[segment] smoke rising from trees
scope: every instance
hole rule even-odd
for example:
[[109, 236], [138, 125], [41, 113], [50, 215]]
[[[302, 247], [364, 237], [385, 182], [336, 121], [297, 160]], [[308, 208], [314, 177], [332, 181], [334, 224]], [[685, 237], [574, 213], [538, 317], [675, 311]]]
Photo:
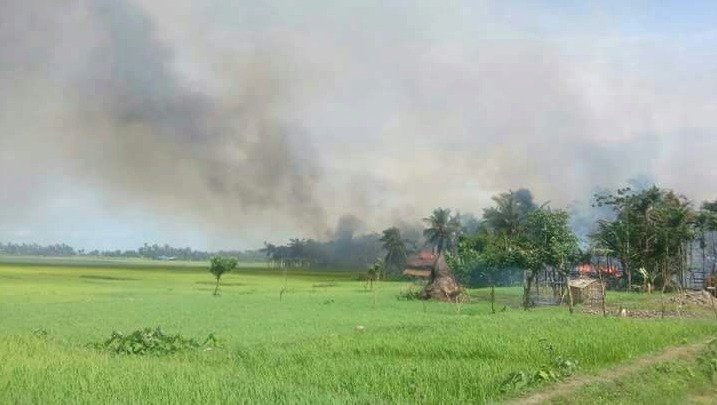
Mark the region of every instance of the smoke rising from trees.
[[[0, 188], [0, 220], [30, 220], [66, 188], [88, 189], [110, 208], [141, 207], [159, 216], [200, 225], [207, 232], [245, 233], [254, 247], [277, 231], [326, 239], [348, 230], [374, 231], [420, 217], [438, 205], [475, 213], [491, 204], [490, 196], [508, 189], [531, 188], [538, 200], [560, 205], [588, 199], [595, 187], [613, 187], [641, 174], [698, 199], [714, 198], [712, 173], [717, 172], [717, 117], [715, 93], [717, 57], [703, 50], [715, 48], [716, 33], [685, 28], [677, 35], [646, 29], [647, 34], [627, 34], [610, 28], [597, 12], [570, 16], [508, 2], [460, 2], [450, 7], [439, 3], [307, 2], [299, 6], [284, 2], [81, 0], [70, 4], [11, 1], [0, 2]], [[559, 17], [576, 23], [560, 29], [545, 28]], [[332, 229], [346, 213], [358, 220], [341, 223], [349, 228]]]

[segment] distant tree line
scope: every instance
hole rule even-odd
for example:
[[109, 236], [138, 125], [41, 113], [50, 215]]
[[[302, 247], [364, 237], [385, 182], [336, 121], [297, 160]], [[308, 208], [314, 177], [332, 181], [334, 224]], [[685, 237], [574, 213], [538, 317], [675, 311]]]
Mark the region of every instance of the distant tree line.
[[382, 253], [383, 245], [381, 241], [381, 235], [372, 233], [364, 235], [356, 236], [350, 235], [341, 237], [335, 240], [323, 242], [312, 239], [290, 239], [289, 243], [282, 245], [267, 243], [261, 251], [265, 254], [271, 266], [293, 268], [308, 267], [319, 268], [323, 267], [342, 268], [365, 268], [371, 265]]
[[78, 254], [76, 250], [70, 246], [65, 244], [61, 244], [41, 245], [33, 243], [28, 244], [24, 243], [20, 244], [10, 243], [4, 244], [0, 242], [0, 254], [11, 255], [42, 256], [53, 256], [58, 257], [73, 256]]
[[593, 205], [603, 216], [594, 222], [589, 235], [579, 238], [572, 228], [570, 211], [536, 203], [530, 190], [522, 189], [501, 193], [493, 197], [493, 206], [484, 209], [482, 216], [454, 213], [450, 209], [438, 208], [423, 220], [425, 228], [420, 237], [405, 238], [397, 227], [390, 227], [380, 233], [357, 236], [344, 235], [333, 241], [322, 242], [311, 239], [291, 239], [285, 246], [266, 243], [262, 251], [274, 267], [354, 267], [380, 269], [386, 275], [400, 275], [410, 254], [428, 246], [436, 253], [444, 253], [461, 283], [474, 286], [510, 285], [522, 282], [528, 289], [539, 272], [549, 271], [555, 279], [565, 278], [579, 266], [586, 264], [620, 270], [620, 279], [615, 282], [625, 289], [671, 289], [683, 287], [692, 273], [717, 274], [717, 202], [705, 202], [697, 207], [685, 197], [673, 191], [653, 186], [636, 190], [626, 188], [593, 196]]
[[134, 250], [94, 250], [76, 249], [64, 243], [60, 244], [41, 245], [34, 243], [29, 244], [25, 243], [20, 244], [12, 243], [0, 243], [0, 254], [7, 255], [39, 256], [54, 257], [84, 256], [130, 258], [142, 258], [158, 260], [174, 260], [207, 261], [212, 257], [217, 256], [234, 258], [244, 261], [262, 261], [266, 260], [262, 252], [255, 250], [240, 251], [236, 250], [223, 250], [212, 252], [192, 249], [188, 247], [182, 248], [173, 247], [168, 245], [146, 244]]

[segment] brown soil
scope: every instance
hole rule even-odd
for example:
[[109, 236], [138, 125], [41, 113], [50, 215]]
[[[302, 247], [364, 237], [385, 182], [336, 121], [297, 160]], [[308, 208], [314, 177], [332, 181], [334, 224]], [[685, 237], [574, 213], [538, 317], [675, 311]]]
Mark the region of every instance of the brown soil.
[[[608, 316], [619, 316], [633, 318], [643, 319], [668, 318], [694, 318], [700, 315], [686, 311], [667, 311], [663, 312], [658, 310], [625, 310], [621, 313], [620, 309], [610, 308], [607, 310]], [[592, 315], [603, 316], [602, 309], [591, 307], [584, 307], [581, 312]]]
[[712, 308], [713, 302], [717, 303], [717, 299], [716, 299], [707, 291], [703, 290], [701, 291], [689, 291], [680, 293], [672, 297], [668, 300], [670, 303], [685, 306], [697, 306], [707, 308]]

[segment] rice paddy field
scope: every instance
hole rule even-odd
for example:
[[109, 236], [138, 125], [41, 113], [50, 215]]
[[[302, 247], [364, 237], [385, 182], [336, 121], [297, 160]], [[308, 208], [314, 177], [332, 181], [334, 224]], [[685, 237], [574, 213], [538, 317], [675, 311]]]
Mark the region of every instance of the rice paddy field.
[[[505, 380], [517, 372], [535, 373], [559, 358], [577, 362], [576, 376], [608, 372], [612, 368], [676, 345], [687, 345], [717, 335], [717, 321], [709, 316], [657, 319], [607, 318], [579, 313], [572, 315], [564, 308], [519, 309], [520, 288], [498, 288], [498, 313], [491, 314], [487, 290], [471, 290], [472, 301], [459, 305], [406, 299], [407, 291], [418, 288], [407, 282], [378, 282], [371, 289], [352, 272], [281, 271], [264, 267], [243, 267], [223, 278], [220, 297], [213, 296], [214, 280], [202, 264], [46, 261], [26, 260], [0, 263], [0, 403], [480, 403], [505, 401], [552, 384], [507, 386]], [[108, 339], [114, 330], [126, 333], [147, 327], [160, 327], [164, 332], [202, 341], [212, 333], [218, 344], [166, 355], [131, 355], [111, 353], [94, 345]], [[655, 306], [653, 298], [628, 299], [631, 306]], [[611, 300], [621, 300], [621, 294], [612, 294]]]

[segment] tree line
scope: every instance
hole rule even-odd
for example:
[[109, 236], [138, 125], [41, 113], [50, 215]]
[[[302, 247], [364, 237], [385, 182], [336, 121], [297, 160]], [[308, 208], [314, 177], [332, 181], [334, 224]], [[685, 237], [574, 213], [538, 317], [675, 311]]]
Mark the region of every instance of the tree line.
[[[622, 276], [617, 285], [629, 291], [641, 289], [650, 293], [653, 289], [672, 290], [685, 287], [690, 273], [714, 274], [717, 270], [717, 201], [703, 203], [698, 207], [684, 196], [673, 191], [654, 186], [643, 190], [620, 189], [613, 193], [596, 194], [593, 199], [595, 207], [609, 207], [609, 214], [595, 223], [593, 231], [586, 240], [580, 241], [570, 226], [570, 215], [566, 210], [550, 208], [549, 204], [536, 205], [527, 190], [503, 193], [493, 198], [495, 206], [485, 210], [479, 230], [472, 234], [453, 234], [449, 258], [458, 276], [473, 281], [479, 281], [492, 286], [524, 271], [525, 301], [536, 275], [549, 269], [565, 280], [580, 265], [597, 265], [597, 276]], [[620, 274], [615, 274], [614, 269], [620, 269]]]
[[493, 206], [484, 209], [480, 217], [470, 214], [453, 213], [450, 209], [438, 208], [423, 220], [425, 225], [421, 238], [406, 238], [398, 227], [390, 227], [379, 233], [322, 242], [311, 239], [292, 239], [285, 245], [266, 244], [262, 250], [272, 265], [279, 267], [317, 267], [338, 266], [371, 268], [372, 272], [384, 276], [399, 276], [409, 256], [422, 248], [429, 248], [446, 256], [458, 279], [464, 284], [476, 286], [492, 286], [523, 281], [528, 289], [539, 272], [549, 270], [558, 278], [566, 276], [582, 264], [600, 265], [605, 276], [621, 278], [615, 282], [623, 289], [672, 289], [684, 286], [691, 269], [707, 274], [717, 272], [717, 200], [698, 205], [674, 191], [653, 186], [636, 190], [625, 188], [593, 195], [592, 206], [600, 209], [605, 214], [593, 224], [591, 233], [585, 238], [579, 238], [571, 227], [571, 215], [566, 209], [554, 209], [549, 203], [537, 204], [529, 189], [510, 190], [493, 197]]
[[42, 245], [34, 243], [0, 243], [0, 254], [7, 255], [13, 255], [59, 257], [84, 256], [101, 257], [142, 258], [157, 260], [173, 260], [206, 261], [215, 256], [230, 257], [245, 261], [261, 261], [265, 260], [263, 253], [256, 250], [241, 251], [237, 250], [223, 250], [212, 252], [192, 249], [188, 247], [182, 248], [173, 247], [169, 245], [147, 244], [133, 250], [94, 250], [76, 249], [69, 245], [63, 243], [59, 244]]
[[[494, 206], [485, 209], [477, 224], [469, 232], [461, 223], [460, 215], [451, 213], [451, 209], [437, 208], [425, 219], [424, 244], [439, 255], [444, 254], [456, 276], [464, 284], [494, 286], [514, 283], [522, 278], [524, 289], [524, 306], [528, 308], [530, 292], [538, 276], [547, 274], [559, 296], [567, 295], [571, 311], [573, 301], [566, 281], [580, 269], [593, 269], [599, 279], [612, 278], [615, 286], [630, 291], [638, 289], [648, 292], [658, 289], [664, 291], [685, 288], [690, 275], [717, 274], [717, 201], [707, 201], [696, 207], [692, 201], [674, 191], [655, 186], [638, 190], [623, 188], [613, 192], [593, 195], [593, 207], [608, 207], [607, 215], [597, 220], [587, 238], [582, 241], [572, 229], [570, 212], [552, 208], [548, 202], [538, 206], [529, 190], [508, 191], [493, 197]], [[382, 239], [385, 255], [380, 264], [372, 266], [373, 273], [376, 268], [395, 269], [403, 267], [407, 250], [397, 229], [388, 228]]]
[[358, 236], [348, 235], [329, 241], [324, 242], [313, 239], [293, 238], [285, 245], [277, 245], [267, 242], [261, 251], [266, 256], [270, 266], [286, 268], [298, 268], [302, 267], [321, 268], [327, 267], [336, 268], [364, 268], [372, 264], [382, 253], [381, 235], [373, 233]]

